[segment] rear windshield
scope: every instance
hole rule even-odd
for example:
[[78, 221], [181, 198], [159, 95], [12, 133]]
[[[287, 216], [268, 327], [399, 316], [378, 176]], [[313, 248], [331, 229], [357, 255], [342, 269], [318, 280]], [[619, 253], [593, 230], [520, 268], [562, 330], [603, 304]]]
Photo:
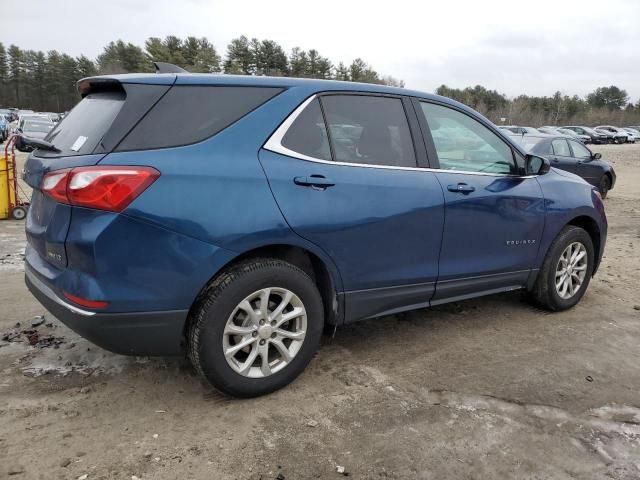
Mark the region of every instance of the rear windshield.
[[509, 137], [514, 140], [529, 152], [539, 143], [545, 139], [542, 137], [522, 136], [520, 135], [516, 136], [514, 135]]
[[26, 121], [23, 128], [23, 132], [29, 132], [48, 133], [52, 129], [53, 125], [52, 123], [44, 122]]
[[61, 155], [80, 155], [92, 153], [109, 128], [125, 102], [125, 92], [102, 92], [88, 95], [70, 111], [58, 125], [51, 131], [46, 140], [53, 143], [55, 147], [61, 151]]

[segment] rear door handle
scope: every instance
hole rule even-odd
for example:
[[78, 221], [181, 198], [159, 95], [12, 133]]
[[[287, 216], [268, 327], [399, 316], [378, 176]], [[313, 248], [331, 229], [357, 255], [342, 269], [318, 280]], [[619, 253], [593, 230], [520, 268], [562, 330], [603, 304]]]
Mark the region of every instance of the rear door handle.
[[309, 176], [298, 176], [294, 178], [294, 182], [296, 185], [313, 187], [324, 188], [330, 187], [336, 185], [333, 181], [321, 175], [311, 175]]
[[459, 193], [468, 194], [475, 191], [475, 187], [472, 186], [465, 183], [460, 183], [456, 184], [448, 185], [447, 189], [451, 192], [455, 192]]

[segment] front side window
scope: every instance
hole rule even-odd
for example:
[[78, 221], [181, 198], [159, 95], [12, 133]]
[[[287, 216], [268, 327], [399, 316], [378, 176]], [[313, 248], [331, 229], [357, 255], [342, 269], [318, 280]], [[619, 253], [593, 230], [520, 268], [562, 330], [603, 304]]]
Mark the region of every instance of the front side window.
[[427, 121], [435, 146], [441, 169], [459, 171], [504, 174], [516, 173], [516, 167], [514, 161], [511, 147], [507, 144], [493, 132], [476, 120], [465, 114], [451, 108], [425, 102], [420, 102], [422, 110]]
[[573, 149], [574, 157], [579, 158], [586, 159], [590, 159], [592, 155], [591, 154], [591, 153], [588, 149], [578, 142], [571, 140], [573, 141], [570, 141], [572, 149]]
[[570, 157], [571, 155], [567, 141], [564, 139], [556, 139], [552, 141], [552, 146], [554, 154], [560, 156]]
[[416, 160], [410, 130], [401, 100], [396, 98], [361, 95], [329, 95], [321, 98], [333, 148], [334, 160], [340, 162], [386, 166], [416, 167]]
[[282, 146], [295, 152], [311, 157], [324, 160], [331, 160], [331, 156], [327, 132], [320, 107], [319, 100], [314, 99], [302, 112], [295, 120], [289, 128], [281, 141]]

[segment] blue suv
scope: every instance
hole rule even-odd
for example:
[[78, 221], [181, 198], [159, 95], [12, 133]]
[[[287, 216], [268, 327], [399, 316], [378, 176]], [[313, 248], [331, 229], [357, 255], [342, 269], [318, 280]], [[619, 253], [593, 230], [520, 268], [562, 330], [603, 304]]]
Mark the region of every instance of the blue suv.
[[281, 388], [301, 373], [318, 348], [323, 328], [509, 290], [526, 289], [537, 304], [554, 311], [573, 307], [584, 294], [602, 256], [608, 227], [599, 193], [576, 175], [549, 167], [548, 159], [528, 154], [480, 114], [449, 99], [400, 88], [304, 79], [173, 73], [102, 76], [79, 81], [82, 100], [44, 140], [21, 139], [38, 147], [28, 158], [24, 178], [35, 189], [27, 220], [26, 284], [47, 310], [75, 331], [104, 348], [123, 354], [148, 355], [188, 354], [196, 369], [216, 388], [239, 397], [257, 396]]

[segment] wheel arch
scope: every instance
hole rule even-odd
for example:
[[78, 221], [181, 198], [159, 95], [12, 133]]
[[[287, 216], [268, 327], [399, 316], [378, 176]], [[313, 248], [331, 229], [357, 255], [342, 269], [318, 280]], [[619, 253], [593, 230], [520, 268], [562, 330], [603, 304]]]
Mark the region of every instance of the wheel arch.
[[[344, 319], [344, 307], [341, 279], [336, 267], [330, 259], [324, 255], [304, 246], [287, 243], [276, 243], [257, 246], [240, 253], [225, 264], [205, 283], [192, 303], [191, 310], [195, 307], [212, 282], [223, 272], [238, 263], [249, 259], [262, 258], [273, 258], [282, 260], [292, 264], [301, 269], [313, 279], [320, 293], [323, 302], [326, 324], [334, 325], [342, 323]], [[194, 313], [190, 311], [184, 329], [185, 335], [188, 330], [190, 321]]]
[[565, 225], [572, 225], [583, 229], [588, 233], [593, 243], [595, 254], [595, 260], [593, 272], [594, 276], [598, 268], [601, 256], [601, 251], [602, 245], [600, 228], [596, 220], [589, 216], [585, 215], [575, 217]]

